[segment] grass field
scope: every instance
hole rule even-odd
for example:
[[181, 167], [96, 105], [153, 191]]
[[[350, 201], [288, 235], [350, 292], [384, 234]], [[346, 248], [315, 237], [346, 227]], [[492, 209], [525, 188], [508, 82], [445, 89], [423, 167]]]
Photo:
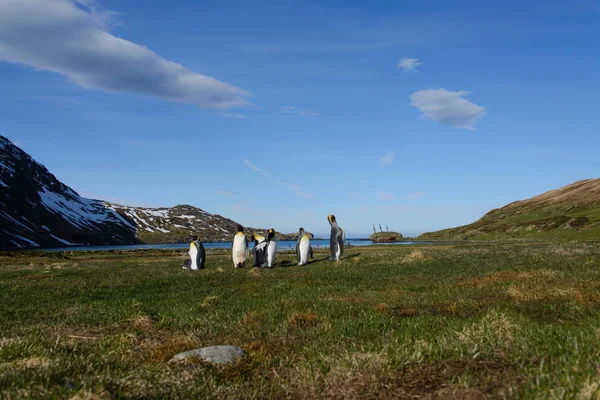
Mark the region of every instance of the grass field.
[[[274, 270], [234, 270], [227, 251], [209, 251], [206, 271], [181, 270], [182, 251], [82, 252], [55, 254], [29, 253], [0, 254], [0, 391], [3, 398], [304, 398], [469, 398], [600, 399], [600, 243], [582, 243], [527, 243], [465, 244], [449, 246], [383, 246], [347, 249], [346, 259], [338, 263], [327, 261], [327, 253], [316, 252], [316, 262], [303, 267], [293, 266], [294, 254], [280, 254]], [[166, 363], [175, 353], [218, 343], [244, 347], [249, 356], [234, 366], [217, 367], [197, 361]]]

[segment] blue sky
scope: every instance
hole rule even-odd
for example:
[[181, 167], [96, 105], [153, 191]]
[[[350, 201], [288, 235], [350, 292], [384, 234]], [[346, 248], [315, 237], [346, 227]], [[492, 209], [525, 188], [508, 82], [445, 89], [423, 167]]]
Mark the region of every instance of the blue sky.
[[490, 209], [583, 179], [598, 176], [600, 146], [598, 100], [600, 89], [600, 4], [596, 1], [364, 1], [294, 2], [179, 1], [167, 6], [164, 1], [68, 0], [3, 0], [0, 9], [0, 130], [82, 195], [131, 205], [168, 206], [187, 203], [231, 218], [246, 225], [295, 232], [299, 226], [320, 234], [328, 232], [327, 215], [333, 212], [349, 236], [365, 236], [377, 222], [408, 235], [472, 222]]

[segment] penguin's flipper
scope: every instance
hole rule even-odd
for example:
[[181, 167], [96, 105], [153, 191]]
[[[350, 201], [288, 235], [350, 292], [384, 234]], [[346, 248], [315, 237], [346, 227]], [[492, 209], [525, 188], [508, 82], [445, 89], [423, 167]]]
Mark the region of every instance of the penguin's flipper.
[[309, 253], [311, 260], [314, 259], [313, 254], [313, 250], [312, 246], [309, 245]]

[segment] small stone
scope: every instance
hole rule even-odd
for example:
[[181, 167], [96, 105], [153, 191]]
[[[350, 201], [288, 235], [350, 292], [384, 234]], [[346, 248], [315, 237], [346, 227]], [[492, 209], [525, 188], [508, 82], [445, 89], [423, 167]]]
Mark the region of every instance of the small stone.
[[202, 359], [204, 361], [215, 364], [231, 364], [246, 356], [246, 352], [239, 347], [227, 345], [220, 345], [218, 346], [212, 346], [191, 350], [177, 354], [168, 362], [171, 363], [194, 357]]

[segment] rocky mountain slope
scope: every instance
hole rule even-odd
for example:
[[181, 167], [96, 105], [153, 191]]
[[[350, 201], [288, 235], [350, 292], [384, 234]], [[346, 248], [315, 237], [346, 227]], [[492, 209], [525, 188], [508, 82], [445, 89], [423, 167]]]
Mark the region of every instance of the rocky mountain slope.
[[44, 167], [4, 137], [0, 136], [0, 248], [11, 248], [68, 245], [73, 244], [100, 244], [113, 243], [124, 244], [137, 242], [135, 225], [131, 221], [107, 207], [100, 201], [81, 197], [73, 190], [59, 181]]
[[[188, 205], [180, 205], [170, 208], [149, 208], [125, 206], [104, 202], [105, 206], [131, 221], [136, 227], [136, 235], [142, 243], [167, 243], [186, 242], [191, 234], [197, 234], [201, 241], [229, 241], [237, 231], [238, 223], [232, 220], [216, 214], [212, 214], [198, 208]], [[246, 228], [249, 232], [253, 228]]]
[[10, 249], [28, 247], [51, 247], [78, 244], [102, 245], [108, 244], [157, 243], [185, 242], [191, 234], [198, 234], [202, 241], [230, 240], [237, 227], [236, 222], [189, 205], [179, 205], [172, 208], [153, 208], [131, 207], [85, 198], [61, 182], [43, 166], [4, 137], [0, 136], [0, 249]]
[[579, 181], [556, 190], [552, 190], [526, 200], [516, 201], [498, 209], [491, 210], [480, 219], [472, 224], [423, 234], [419, 239], [450, 239], [454, 240], [535, 237], [554, 237], [580, 239], [600, 238], [600, 179], [589, 179]]

